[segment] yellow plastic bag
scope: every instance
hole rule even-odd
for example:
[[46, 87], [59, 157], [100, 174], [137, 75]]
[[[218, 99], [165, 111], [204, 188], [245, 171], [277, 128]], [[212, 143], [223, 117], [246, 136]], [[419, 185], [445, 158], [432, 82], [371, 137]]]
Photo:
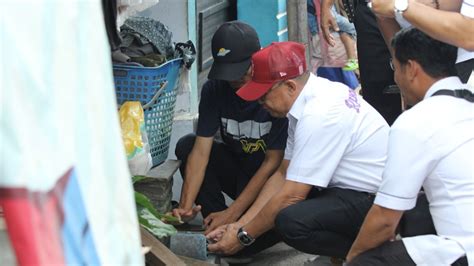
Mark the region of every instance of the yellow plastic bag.
[[152, 161], [146, 131], [144, 117], [144, 111], [139, 101], [126, 101], [120, 108], [119, 113], [123, 142], [126, 152], [130, 171], [132, 175], [144, 175], [151, 169]]

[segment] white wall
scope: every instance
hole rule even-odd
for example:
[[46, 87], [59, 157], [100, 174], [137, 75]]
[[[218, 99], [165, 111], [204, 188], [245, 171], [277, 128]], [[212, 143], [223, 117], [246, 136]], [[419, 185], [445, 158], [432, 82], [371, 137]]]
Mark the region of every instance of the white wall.
[[[185, 42], [189, 40], [188, 27], [188, 0], [160, 0], [159, 3], [140, 13], [139, 15], [149, 17], [159, 21], [168, 27], [173, 34], [172, 42]], [[186, 116], [190, 115], [191, 109], [190, 90], [189, 86], [178, 91], [177, 100], [175, 110], [175, 117]], [[192, 67], [195, 68], [195, 63]]]
[[184, 42], [188, 40], [187, 11], [187, 0], [160, 0], [157, 4], [142, 12], [139, 14], [142, 16], [150, 17], [157, 20], [161, 22], [169, 28], [173, 34], [173, 42]]

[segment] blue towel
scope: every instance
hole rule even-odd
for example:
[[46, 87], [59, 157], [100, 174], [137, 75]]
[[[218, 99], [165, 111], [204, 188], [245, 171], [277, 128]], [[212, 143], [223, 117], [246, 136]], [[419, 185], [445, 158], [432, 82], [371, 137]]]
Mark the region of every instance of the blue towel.
[[317, 76], [321, 77], [326, 78], [332, 81], [344, 83], [345, 84], [352, 89], [354, 89], [358, 87], [359, 83], [357, 78], [354, 72], [352, 71], [343, 71], [342, 68], [330, 67], [319, 67], [317, 70]]

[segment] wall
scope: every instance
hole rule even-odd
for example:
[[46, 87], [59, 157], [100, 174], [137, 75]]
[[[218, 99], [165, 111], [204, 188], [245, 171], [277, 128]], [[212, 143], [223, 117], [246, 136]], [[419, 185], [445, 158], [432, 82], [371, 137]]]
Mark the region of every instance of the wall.
[[141, 16], [146, 16], [158, 20], [167, 26], [173, 33], [173, 42], [183, 42], [188, 40], [187, 12], [187, 0], [160, 0], [159, 3], [140, 13]]
[[[185, 42], [190, 39], [188, 36], [188, 0], [160, 0], [158, 4], [140, 13], [139, 15], [153, 18], [161, 22], [168, 27], [173, 34], [173, 42]], [[190, 97], [190, 87], [189, 86], [179, 90], [175, 110], [175, 117], [178, 116], [189, 114], [191, 109]], [[195, 68], [196, 64], [192, 67]]]

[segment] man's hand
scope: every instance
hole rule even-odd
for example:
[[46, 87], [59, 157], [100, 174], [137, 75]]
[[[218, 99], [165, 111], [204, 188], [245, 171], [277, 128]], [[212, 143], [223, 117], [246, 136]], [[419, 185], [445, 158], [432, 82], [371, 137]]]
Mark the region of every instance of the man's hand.
[[376, 15], [384, 17], [388, 17], [393, 18], [395, 15], [394, 0], [371, 0], [372, 10]]
[[207, 239], [214, 243], [220, 241], [224, 235], [226, 231], [228, 225], [226, 224], [218, 227], [209, 233], [208, 233], [205, 235]]
[[222, 211], [209, 214], [204, 220], [204, 225], [206, 229], [205, 234], [209, 233], [213, 230], [222, 225], [225, 225], [230, 224], [236, 221], [238, 217], [237, 217], [228, 209]]
[[356, 251], [351, 250], [346, 257], [346, 264], [350, 262], [361, 253], [354, 252]]
[[339, 28], [333, 15], [330, 8], [321, 8], [321, 27], [324, 39], [325, 39], [327, 43], [331, 46], [335, 46], [335, 40], [331, 33], [333, 31], [339, 31]]
[[192, 209], [177, 208], [172, 210], [172, 215], [184, 222], [187, 222], [193, 219], [201, 210], [201, 206], [199, 205], [196, 206], [191, 208]]
[[208, 249], [210, 252], [228, 255], [231, 255], [236, 253], [242, 249], [243, 249], [243, 247], [240, 243], [237, 237], [237, 233], [240, 226], [236, 224], [229, 224], [227, 226], [224, 234], [217, 243], [211, 244], [208, 245]]

